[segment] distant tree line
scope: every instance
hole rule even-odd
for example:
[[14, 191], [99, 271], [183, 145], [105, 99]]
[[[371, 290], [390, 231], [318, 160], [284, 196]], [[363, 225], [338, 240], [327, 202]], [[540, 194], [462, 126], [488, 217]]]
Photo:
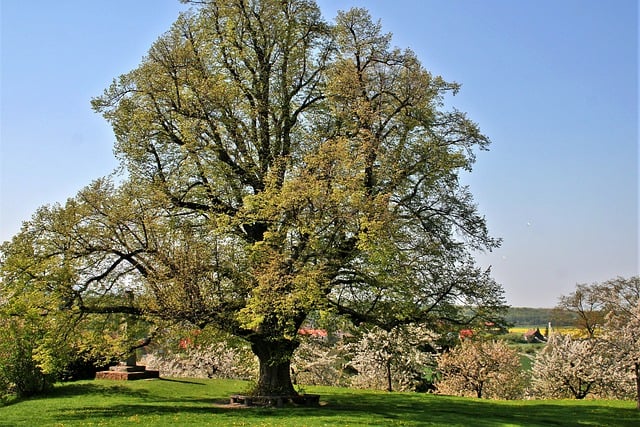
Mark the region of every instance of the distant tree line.
[[534, 326], [539, 327], [547, 326], [550, 321], [553, 326], [572, 326], [576, 324], [576, 315], [570, 311], [558, 308], [541, 308], [519, 307], [510, 307], [505, 317], [507, 323], [516, 327]]

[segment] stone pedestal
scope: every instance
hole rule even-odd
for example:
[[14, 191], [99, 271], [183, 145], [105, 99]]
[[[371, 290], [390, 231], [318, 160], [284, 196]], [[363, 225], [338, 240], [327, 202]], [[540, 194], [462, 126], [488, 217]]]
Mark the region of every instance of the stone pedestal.
[[115, 366], [110, 367], [108, 371], [100, 371], [96, 373], [96, 379], [123, 380], [134, 380], [155, 378], [159, 378], [159, 371], [153, 370], [146, 370], [145, 366], [129, 364], [126, 362]]

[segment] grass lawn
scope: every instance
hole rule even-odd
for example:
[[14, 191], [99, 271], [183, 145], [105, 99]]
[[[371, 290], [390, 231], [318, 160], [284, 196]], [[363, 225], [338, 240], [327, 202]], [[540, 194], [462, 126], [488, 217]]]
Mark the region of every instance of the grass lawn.
[[410, 393], [392, 393], [324, 387], [307, 387], [305, 392], [321, 394], [321, 407], [250, 408], [244, 409], [224, 407], [229, 395], [246, 390], [247, 383], [239, 381], [188, 379], [162, 379], [129, 382], [103, 381], [87, 381], [59, 384], [50, 396], [16, 401], [0, 408], [0, 426], [128, 426], [132, 425], [153, 426], [181, 425], [208, 426], [466, 426], [640, 426], [640, 413], [633, 402], [590, 400], [584, 401], [492, 401]]

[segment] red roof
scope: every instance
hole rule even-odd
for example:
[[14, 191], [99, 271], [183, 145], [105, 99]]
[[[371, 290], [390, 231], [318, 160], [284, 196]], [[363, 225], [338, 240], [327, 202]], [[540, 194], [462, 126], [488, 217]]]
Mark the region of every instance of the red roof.
[[459, 331], [459, 336], [463, 338], [468, 338], [473, 336], [474, 334], [473, 330], [469, 329], [464, 329]]

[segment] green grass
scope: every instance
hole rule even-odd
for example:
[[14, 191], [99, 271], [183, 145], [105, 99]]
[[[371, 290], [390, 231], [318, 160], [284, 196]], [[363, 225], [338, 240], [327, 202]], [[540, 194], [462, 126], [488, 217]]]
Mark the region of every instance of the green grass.
[[295, 407], [238, 409], [215, 405], [228, 402], [228, 395], [246, 390], [247, 384], [239, 381], [163, 379], [137, 382], [85, 381], [58, 385], [52, 394], [44, 397], [16, 401], [0, 408], [0, 426], [182, 426], [363, 426], [625, 426], [640, 425], [640, 415], [633, 402], [592, 400], [580, 401], [492, 401], [410, 393], [392, 393], [324, 387], [305, 387], [306, 392], [321, 394], [321, 406], [312, 408]]

